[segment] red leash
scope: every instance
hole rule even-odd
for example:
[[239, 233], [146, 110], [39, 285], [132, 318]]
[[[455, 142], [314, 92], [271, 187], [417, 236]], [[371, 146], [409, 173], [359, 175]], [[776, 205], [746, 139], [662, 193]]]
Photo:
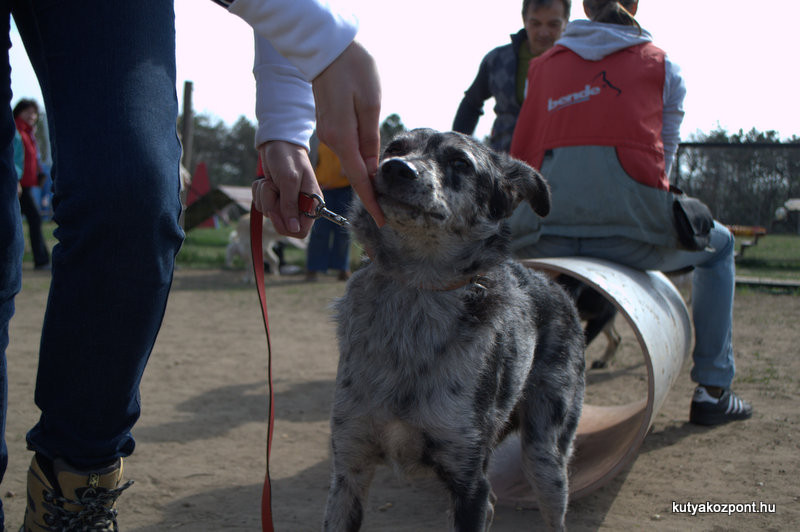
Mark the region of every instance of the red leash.
[[[253, 268], [267, 340], [267, 376], [269, 405], [267, 435], [266, 458], [266, 473], [262, 492], [261, 515], [263, 532], [274, 532], [271, 501], [271, 483], [269, 466], [274, 425], [274, 395], [272, 383], [272, 357], [265, 289], [265, 283], [262, 241], [262, 234], [263, 214], [256, 209], [254, 204], [251, 204], [250, 225], [251, 255]], [[300, 210], [305, 213], [315, 212], [314, 204], [317, 198], [305, 196], [301, 194], [298, 200]], [[324, 203], [318, 198], [320, 206], [315, 209], [319, 210], [324, 209]]]
[[269, 468], [274, 422], [274, 396], [272, 383], [271, 348], [265, 290], [263, 253], [262, 244], [262, 232], [263, 214], [256, 209], [252, 203], [250, 218], [251, 257], [264, 325], [266, 333], [267, 347], [267, 376], [269, 404], [266, 455], [266, 473], [263, 487], [261, 508], [262, 532], [274, 532], [271, 503], [271, 484]]

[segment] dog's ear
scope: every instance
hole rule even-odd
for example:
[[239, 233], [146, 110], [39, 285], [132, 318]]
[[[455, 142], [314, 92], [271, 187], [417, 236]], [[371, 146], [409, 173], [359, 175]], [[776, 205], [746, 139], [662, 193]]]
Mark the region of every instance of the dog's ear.
[[[550, 209], [550, 193], [549, 186], [541, 174], [529, 165], [506, 154], [501, 154], [499, 164], [503, 177], [499, 188], [503, 191], [504, 198], [500, 202], [506, 208], [500, 209], [492, 209], [493, 214], [499, 214], [499, 210], [507, 211], [504, 217], [509, 216], [522, 200], [528, 201], [535, 213], [542, 217], [546, 216]], [[495, 196], [494, 201], [501, 200]]]

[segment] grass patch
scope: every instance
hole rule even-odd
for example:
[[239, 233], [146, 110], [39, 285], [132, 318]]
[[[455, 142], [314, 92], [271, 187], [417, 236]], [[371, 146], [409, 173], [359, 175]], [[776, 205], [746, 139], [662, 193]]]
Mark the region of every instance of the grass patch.
[[183, 267], [208, 268], [224, 268], [226, 248], [232, 228], [226, 227], [218, 228], [196, 228], [188, 232], [176, 259], [177, 264]]
[[[757, 245], [748, 248], [743, 257], [736, 261], [736, 272], [738, 276], [757, 277], [800, 281], [800, 235], [784, 235], [767, 235], [760, 238]], [[234, 227], [224, 226], [219, 228], [196, 228], [189, 231], [177, 258], [177, 263], [183, 267], [196, 268], [224, 268], [225, 251], [229, 241], [229, 236]], [[287, 263], [301, 267], [305, 266], [305, 251], [287, 245], [284, 250], [284, 258]], [[45, 222], [42, 227], [48, 247], [51, 251], [56, 242], [53, 233], [55, 226], [54, 222]], [[353, 270], [358, 268], [362, 254], [361, 246], [354, 243], [351, 252], [351, 266]], [[27, 234], [28, 228], [27, 223], [23, 222], [26, 245], [24, 262], [33, 263]], [[234, 268], [245, 267], [240, 261], [235, 261]], [[736, 250], [740, 249], [742, 239], [737, 239]]]
[[[800, 235], [767, 235], [760, 238], [757, 245], [748, 248], [742, 257], [736, 261], [736, 273], [740, 276], [770, 278], [785, 280], [800, 280]], [[740, 249], [742, 239], [737, 239], [737, 250]]]
[[[194, 228], [186, 235], [186, 239], [177, 257], [178, 264], [185, 267], [204, 268], [224, 268], [226, 248], [229, 242], [229, 235], [235, 227], [228, 226], [213, 229], [209, 228]], [[306, 251], [287, 244], [283, 251], [285, 264], [304, 268], [306, 261]], [[351, 250], [351, 271], [357, 269], [361, 261], [362, 250], [360, 246], [353, 243]], [[246, 268], [240, 258], [236, 257], [233, 263], [233, 268]]]

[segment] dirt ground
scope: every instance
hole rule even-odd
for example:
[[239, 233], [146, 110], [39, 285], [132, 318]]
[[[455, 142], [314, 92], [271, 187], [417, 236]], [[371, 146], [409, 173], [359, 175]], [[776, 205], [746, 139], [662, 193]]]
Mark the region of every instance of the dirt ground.
[[[266, 394], [266, 347], [255, 290], [241, 284], [241, 271], [179, 270], [176, 275], [163, 327], [142, 383], [142, 416], [134, 431], [137, 443], [136, 453], [125, 462], [125, 476], [136, 482], [119, 501], [121, 530], [129, 531], [260, 530], [260, 497], [265, 468]], [[692, 389], [687, 364], [659, 413], [635, 460], [604, 487], [570, 504], [566, 522], [571, 530], [795, 530], [800, 519], [800, 352], [800, 296], [739, 289], [735, 309], [734, 343], [738, 370], [735, 390], [754, 404], [753, 419], [708, 430], [687, 423]], [[329, 477], [328, 416], [334, 383], [337, 353], [328, 306], [345, 286], [329, 277], [310, 285], [297, 276], [270, 283], [267, 293], [272, 334], [276, 424], [271, 464], [276, 528], [281, 531], [319, 530]], [[24, 435], [37, 416], [33, 398], [39, 335], [50, 275], [26, 269], [8, 350], [9, 404], [7, 435], [11, 461], [1, 489], [8, 530], [16, 530], [24, 512], [25, 474], [31, 455], [25, 450]], [[434, 482], [404, 480], [382, 467], [376, 477], [366, 509], [364, 531], [421, 531], [446, 530], [447, 502]], [[641, 350], [629, 330], [624, 332], [623, 354], [612, 367], [589, 377], [590, 393], [634, 389], [643, 382]], [[492, 530], [507, 531], [544, 529], [537, 510], [499, 507]], [[762, 513], [699, 513], [694, 516], [673, 511], [673, 503], [751, 503], [768, 505]]]

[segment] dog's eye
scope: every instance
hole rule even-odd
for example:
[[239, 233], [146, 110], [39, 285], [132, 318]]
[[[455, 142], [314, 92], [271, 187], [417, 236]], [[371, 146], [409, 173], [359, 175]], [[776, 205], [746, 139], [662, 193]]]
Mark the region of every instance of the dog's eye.
[[458, 172], [462, 172], [470, 170], [472, 168], [472, 164], [470, 160], [462, 156], [458, 156], [451, 159], [449, 163], [450, 167]]
[[384, 151], [384, 158], [403, 155], [409, 151], [407, 144], [403, 139], [399, 139], [401, 140], [396, 140], [387, 145]]

